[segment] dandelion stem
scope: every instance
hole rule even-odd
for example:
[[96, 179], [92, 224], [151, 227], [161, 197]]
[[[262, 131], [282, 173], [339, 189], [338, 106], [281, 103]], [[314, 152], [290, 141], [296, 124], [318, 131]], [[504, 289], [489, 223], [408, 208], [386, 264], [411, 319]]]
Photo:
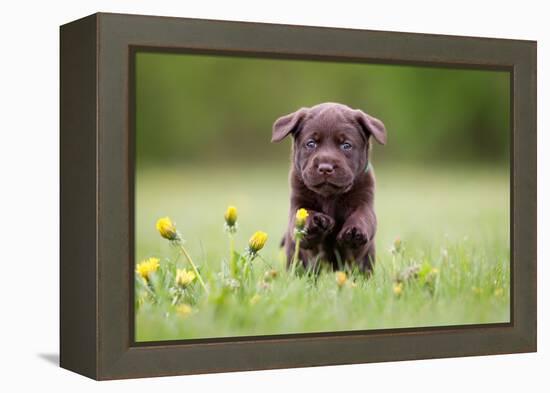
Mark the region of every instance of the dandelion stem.
[[242, 275], [243, 280], [248, 280], [250, 276], [252, 269], [251, 270], [252, 265], [252, 261], [260, 254], [251, 254], [247, 256], [249, 257], [244, 258], [243, 270]]
[[229, 242], [230, 260], [229, 258], [231, 276], [236, 279], [237, 271], [237, 261], [235, 257], [234, 246], [234, 239], [233, 235], [229, 232]]
[[258, 255], [258, 258], [266, 265], [271, 269], [272, 269], [272, 267], [271, 263], [266, 260], [260, 255]]
[[247, 279], [249, 274], [249, 269], [250, 259], [246, 258], [248, 259], [245, 259], [244, 264], [242, 275], [242, 279], [243, 281]]
[[292, 262], [291, 271], [291, 275], [294, 275], [295, 273], [296, 266], [298, 262], [300, 246], [301, 236], [296, 236], [296, 238], [294, 254]]
[[190, 256], [184, 247], [181, 243], [178, 243], [178, 244], [184, 255], [188, 261], [191, 265], [201, 285], [207, 294], [208, 294], [208, 290], [196, 266], [192, 260]]
[[153, 299], [155, 301], [157, 298], [156, 294], [149, 281], [145, 279], [143, 283], [143, 286], [145, 289]]
[[172, 302], [172, 306], [176, 305], [179, 300], [180, 296], [180, 295], [179, 291], [173, 298]]

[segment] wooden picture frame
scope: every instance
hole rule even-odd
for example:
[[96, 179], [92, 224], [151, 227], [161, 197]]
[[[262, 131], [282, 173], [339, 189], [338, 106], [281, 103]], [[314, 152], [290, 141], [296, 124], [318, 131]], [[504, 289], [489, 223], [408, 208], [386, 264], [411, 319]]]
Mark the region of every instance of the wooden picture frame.
[[[537, 182], [536, 159], [536, 42], [530, 41], [279, 25], [99, 13], [61, 26], [61, 226], [60, 363], [62, 367], [98, 380], [155, 376], [434, 358], [526, 352], [536, 351], [536, 204]], [[511, 90], [511, 323], [500, 324], [398, 329], [312, 334], [207, 339], [154, 343], [135, 343], [133, 337], [133, 283], [134, 271], [133, 248], [133, 110], [132, 98], [133, 57], [140, 48], [164, 52], [221, 54], [292, 59], [308, 59], [504, 70], [510, 72]]]

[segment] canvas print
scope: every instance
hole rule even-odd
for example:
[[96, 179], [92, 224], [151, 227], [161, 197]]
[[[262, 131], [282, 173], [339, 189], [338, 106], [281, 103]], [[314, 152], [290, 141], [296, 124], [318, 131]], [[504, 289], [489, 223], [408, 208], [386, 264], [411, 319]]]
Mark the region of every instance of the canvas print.
[[472, 325], [510, 323], [510, 75], [509, 71], [440, 67], [153, 52], [142, 50], [134, 55], [134, 141], [135, 145], [133, 305], [135, 342], [143, 342]]

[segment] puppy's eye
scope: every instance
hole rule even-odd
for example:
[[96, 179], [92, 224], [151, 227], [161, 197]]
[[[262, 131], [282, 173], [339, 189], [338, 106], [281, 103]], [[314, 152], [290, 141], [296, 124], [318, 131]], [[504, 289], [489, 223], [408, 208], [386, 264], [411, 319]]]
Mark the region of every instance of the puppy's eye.
[[317, 143], [313, 140], [308, 140], [305, 145], [308, 149], [315, 149], [317, 147]]
[[352, 149], [352, 145], [350, 143], [346, 142], [341, 144], [341, 149], [344, 150], [350, 150]]

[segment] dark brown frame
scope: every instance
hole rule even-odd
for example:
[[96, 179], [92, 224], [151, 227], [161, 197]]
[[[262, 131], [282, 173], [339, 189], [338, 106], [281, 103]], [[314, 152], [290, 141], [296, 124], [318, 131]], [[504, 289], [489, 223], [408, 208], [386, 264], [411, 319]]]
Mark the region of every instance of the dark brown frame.
[[[341, 364], [525, 352], [536, 351], [536, 42], [527, 41], [262, 24], [98, 13], [61, 27], [61, 230], [60, 363], [62, 367], [96, 379], [108, 379]], [[222, 54], [279, 58], [299, 58], [376, 63], [507, 70], [511, 76], [511, 268], [511, 323], [347, 332], [139, 343], [133, 341], [133, 308], [129, 306], [133, 295], [133, 113], [132, 95], [133, 57], [137, 50]]]

